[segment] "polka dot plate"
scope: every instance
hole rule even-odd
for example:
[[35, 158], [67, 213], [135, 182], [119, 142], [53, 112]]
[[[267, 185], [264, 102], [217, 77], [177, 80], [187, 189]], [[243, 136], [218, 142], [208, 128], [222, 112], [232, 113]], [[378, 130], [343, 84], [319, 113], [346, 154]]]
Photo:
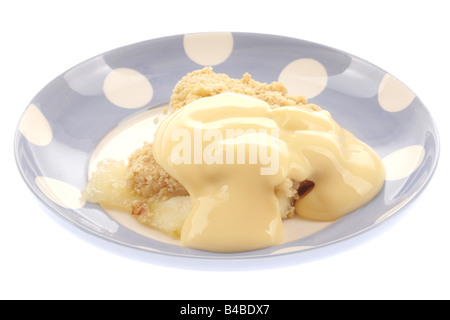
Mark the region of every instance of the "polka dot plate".
[[[16, 161], [23, 178], [34, 194], [54, 212], [79, 228], [113, 242], [153, 252], [190, 257], [219, 258], [236, 258], [270, 256], [316, 248], [348, 238], [374, 227], [400, 210], [420, 193], [430, 180], [437, 164], [439, 151], [437, 130], [427, 109], [413, 92], [395, 77], [372, 64], [350, 54], [318, 44], [287, 37], [249, 33], [202, 33], [171, 36], [147, 41], [115, 49], [92, 58], [68, 70], [52, 81], [33, 98], [20, 120], [15, 137]], [[263, 82], [282, 81], [290, 93], [305, 95], [309, 101], [329, 111], [340, 124], [377, 151], [386, 166], [386, 180], [382, 192], [365, 206], [332, 223], [323, 224], [304, 221], [286, 224], [286, 240], [277, 246], [249, 252], [226, 254], [207, 252], [181, 247], [176, 242], [142, 230], [95, 205], [82, 200], [79, 195], [86, 183], [92, 157], [98, 152], [98, 147], [105, 138], [124, 124], [150, 112], [162, 114], [161, 107], [167, 104], [174, 86], [186, 73], [211, 65], [216, 73], [225, 73], [234, 78], [241, 78], [246, 71], [256, 80]]]

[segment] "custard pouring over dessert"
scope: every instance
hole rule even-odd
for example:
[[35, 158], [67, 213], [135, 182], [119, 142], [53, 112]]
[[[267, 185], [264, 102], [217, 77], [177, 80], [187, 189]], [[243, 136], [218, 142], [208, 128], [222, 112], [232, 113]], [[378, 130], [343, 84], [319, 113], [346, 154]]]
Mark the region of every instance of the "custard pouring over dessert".
[[247, 73], [240, 79], [233, 79], [224, 74], [215, 74], [210, 67], [187, 74], [175, 87], [171, 99], [172, 112], [160, 124], [152, 144], [146, 143], [129, 157], [128, 163], [111, 160], [102, 162], [89, 180], [84, 193], [87, 200], [132, 214], [142, 223], [178, 238], [182, 246], [217, 252], [239, 252], [259, 249], [279, 244], [283, 241], [283, 220], [297, 216], [311, 220], [328, 221], [335, 220], [364, 205], [381, 191], [385, 176], [382, 161], [372, 149], [337, 124], [328, 112], [313, 104], [308, 104], [304, 97], [288, 95], [286, 88], [279, 82], [268, 84], [257, 82]]

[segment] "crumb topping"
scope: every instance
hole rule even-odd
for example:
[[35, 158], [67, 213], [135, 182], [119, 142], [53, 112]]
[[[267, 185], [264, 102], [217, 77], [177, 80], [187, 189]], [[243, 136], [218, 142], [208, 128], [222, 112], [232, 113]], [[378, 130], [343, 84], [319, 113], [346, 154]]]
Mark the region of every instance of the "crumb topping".
[[218, 73], [214, 73], [211, 67], [207, 67], [189, 73], [180, 80], [174, 87], [170, 102], [171, 107], [176, 110], [200, 98], [212, 96], [226, 92], [230, 92], [252, 96], [266, 102], [274, 108], [284, 106], [298, 106], [315, 111], [322, 110], [319, 106], [312, 104], [308, 104], [305, 96], [299, 96], [289, 95], [285, 86], [280, 82], [273, 82], [269, 84], [259, 82], [253, 79], [250, 74], [245, 73], [241, 79], [235, 79], [231, 78], [226, 74]]
[[152, 144], [145, 143], [144, 146], [138, 149], [129, 157], [128, 161], [126, 178], [128, 186], [135, 194], [150, 200], [153, 199], [163, 200], [173, 196], [188, 195], [186, 189], [175, 179], [168, 174], [155, 160], [152, 153]]

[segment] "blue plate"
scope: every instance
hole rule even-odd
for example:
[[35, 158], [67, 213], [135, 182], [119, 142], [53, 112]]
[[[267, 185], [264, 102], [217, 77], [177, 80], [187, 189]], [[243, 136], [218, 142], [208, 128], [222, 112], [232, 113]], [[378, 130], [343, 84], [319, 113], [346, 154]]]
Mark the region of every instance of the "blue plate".
[[[20, 120], [15, 137], [15, 150], [17, 165], [25, 181], [35, 195], [55, 213], [81, 229], [113, 242], [154, 252], [189, 257], [232, 258], [271, 256], [321, 247], [356, 235], [377, 225], [403, 208], [421, 192], [430, 180], [437, 165], [439, 150], [437, 129], [427, 109], [413, 92], [395, 77], [370, 63], [345, 52], [321, 45], [297, 39], [271, 35], [247, 33], [203, 33], [171, 36], [147, 41], [115, 49], [83, 62], [60, 75], [39, 92], [31, 101]], [[365, 206], [332, 223], [323, 226], [302, 237], [292, 236], [281, 245], [255, 251], [229, 254], [207, 252], [181, 247], [174, 243], [148, 237], [119, 222], [97, 205], [80, 200], [80, 192], [86, 184], [91, 157], [102, 139], [126, 120], [168, 103], [173, 87], [186, 73], [211, 65], [216, 73], [225, 73], [234, 78], [241, 78], [246, 71], [256, 80], [263, 82], [283, 81], [291, 94], [304, 94], [308, 100], [331, 112], [338, 123], [376, 150], [384, 162], [387, 174], [384, 188], [378, 196]], [[289, 233], [295, 232], [295, 228], [290, 228]]]

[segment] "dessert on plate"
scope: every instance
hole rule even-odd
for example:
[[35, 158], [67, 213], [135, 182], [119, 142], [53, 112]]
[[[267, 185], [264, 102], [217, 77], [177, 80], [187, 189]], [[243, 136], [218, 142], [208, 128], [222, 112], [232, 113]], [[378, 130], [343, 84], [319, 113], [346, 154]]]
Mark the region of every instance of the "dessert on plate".
[[90, 178], [82, 194], [89, 201], [133, 215], [139, 222], [179, 239], [181, 245], [198, 249], [219, 252], [235, 252], [259, 249], [281, 243], [283, 238], [283, 220], [299, 217], [321, 221], [336, 220], [370, 201], [382, 188], [384, 181], [384, 170], [381, 160], [373, 150], [337, 124], [328, 111], [308, 102], [303, 96], [289, 95], [284, 85], [278, 81], [269, 84], [256, 81], [247, 73], [240, 79], [234, 79], [225, 74], [215, 73], [208, 67], [188, 73], [175, 86], [170, 100], [171, 112], [159, 125], [155, 137], [151, 137], [124, 162], [111, 159], [103, 160]]

